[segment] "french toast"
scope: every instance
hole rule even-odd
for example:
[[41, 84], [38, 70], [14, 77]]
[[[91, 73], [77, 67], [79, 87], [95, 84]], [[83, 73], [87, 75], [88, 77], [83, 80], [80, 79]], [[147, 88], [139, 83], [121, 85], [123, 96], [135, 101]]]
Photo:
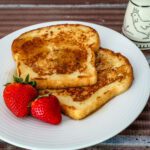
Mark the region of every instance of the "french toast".
[[95, 51], [99, 49], [100, 43], [99, 35], [95, 30], [90, 27], [84, 25], [76, 24], [60, 24], [62, 25], [57, 25], [36, 29], [25, 33], [21, 35], [13, 41], [12, 46], [12, 51], [14, 59], [17, 65], [17, 75], [20, 77], [25, 78], [28, 73], [31, 79], [37, 82], [37, 88], [40, 89], [53, 88], [58, 89], [56, 88], [74, 87], [92, 85], [96, 83], [97, 79], [97, 74], [95, 66]]
[[72, 118], [77, 120], [82, 119], [89, 115], [98, 109], [113, 98], [114, 97], [124, 92], [131, 86], [133, 79], [133, 71], [132, 67], [127, 58], [122, 55], [119, 53], [114, 53], [113, 51], [106, 49], [100, 48], [96, 53], [96, 67], [98, 78], [97, 83], [94, 85], [83, 87], [70, 88], [58, 90], [52, 90], [48, 89], [42, 90], [39, 91], [40, 95], [51, 94], [57, 96], [60, 102], [62, 109], [63, 113]]

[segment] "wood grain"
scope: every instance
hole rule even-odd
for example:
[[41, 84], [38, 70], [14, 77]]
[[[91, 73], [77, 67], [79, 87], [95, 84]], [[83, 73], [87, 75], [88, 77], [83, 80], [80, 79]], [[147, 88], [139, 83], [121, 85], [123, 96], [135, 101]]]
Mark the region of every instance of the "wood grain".
[[81, 10], [81, 9], [68, 8], [62, 9], [64, 8], [59, 9], [51, 8], [52, 9], [44, 8], [39, 9], [33, 8], [27, 8], [25, 9], [0, 9], [0, 38], [18, 29], [34, 24], [44, 22], [60, 20], [73, 20], [86, 21], [95, 23], [103, 25], [111, 28], [117, 31], [121, 32], [121, 28], [125, 11], [124, 9], [103, 9], [90, 9], [85, 8]]
[[[103, 8], [92, 7], [84, 8], [74, 8], [73, 6], [69, 8], [58, 7], [50, 8], [35, 8], [37, 7], [31, 8], [22, 8], [18, 7], [14, 8], [0, 8], [0, 38], [1, 38], [10, 33], [14, 31], [22, 28], [27, 26], [43, 22], [58, 20], [73, 20], [86, 21], [99, 24], [113, 29], [121, 33], [121, 29], [125, 12], [125, 9], [119, 8], [115, 8], [110, 5], [110, 9], [105, 7]], [[134, 123], [121, 133], [115, 137], [115, 138], [93, 147], [87, 149], [90, 150], [98, 150], [96, 149], [103, 150], [122, 150], [122, 147], [127, 148], [131, 150], [141, 150], [150, 149], [147, 141], [142, 142], [141, 147], [139, 146], [129, 147], [133, 144], [131, 142], [138, 143], [141, 135], [144, 139], [146, 137], [150, 137], [150, 98], [149, 101], [145, 108], [141, 114], [134, 122]], [[63, 1], [55, 0], [50, 1], [48, 0], [40, 1], [42, 0], [25, 0], [27, 1], [22, 0], [18, 1], [19, 0], [0, 0], [0, 4], [61, 4], [75, 4], [73, 3], [80, 4], [111, 3], [117, 3], [121, 4], [127, 2], [127, 0], [108, 0], [106, 3], [106, 0], [83, 0], [85, 1], [78, 0], [74, 1], [68, 0], [61, 0]], [[2, 143], [0, 149], [8, 149], [12, 150], [21, 149], [10, 145]], [[150, 65], [150, 51], [143, 51], [143, 52], [147, 59]], [[124, 141], [124, 143], [119, 142], [118, 140]], [[129, 140], [130, 144], [129, 146], [127, 142]], [[136, 137], [138, 137], [136, 142]], [[125, 139], [125, 137], [129, 139]], [[118, 147], [114, 146], [118, 145]], [[133, 137], [130, 136], [135, 136]], [[110, 146], [107, 145], [112, 145]]]
[[18, 0], [20, 1], [16, 0], [0, 0], [0, 4], [89, 4], [104, 3], [109, 3], [111, 4], [116, 3], [126, 3], [129, 1], [127, 0]]

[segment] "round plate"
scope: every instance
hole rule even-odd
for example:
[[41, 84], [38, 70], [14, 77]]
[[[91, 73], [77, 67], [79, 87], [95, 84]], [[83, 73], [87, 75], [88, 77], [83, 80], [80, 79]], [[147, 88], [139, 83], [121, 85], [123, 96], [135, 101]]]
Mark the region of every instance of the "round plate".
[[[1, 59], [0, 68], [0, 121], [1, 119], [0, 128], [0, 139], [15, 145], [26, 148], [31, 149], [56, 149], [76, 149], [85, 147], [93, 145], [104, 141], [114, 136], [120, 132], [132, 123], [137, 117], [141, 112], [146, 104], [149, 96], [150, 90], [150, 70], [147, 62], [141, 51], [130, 41], [122, 35], [112, 30], [102, 26], [90, 23], [73, 21], [58, 21], [56, 22], [51, 22], [39, 24], [27, 27], [12, 33], [5, 37], [0, 40], [0, 61]], [[91, 115], [83, 120], [77, 121], [71, 119], [63, 115], [63, 120], [61, 124], [57, 126], [52, 125], [42, 122], [31, 117], [27, 117], [22, 119], [16, 118], [7, 108], [4, 103], [2, 96], [4, 85], [12, 75], [15, 67], [11, 52], [11, 45], [13, 40], [21, 34], [30, 30], [35, 29], [41, 27], [59, 24], [65, 24], [63, 23], [78, 24], [83, 24], [91, 27], [97, 30], [99, 34], [101, 39], [102, 47], [109, 48], [116, 52], [119, 52], [127, 57], [131, 63], [133, 67], [134, 73], [134, 81], [130, 89], [124, 93], [116, 97], [96, 112]]]

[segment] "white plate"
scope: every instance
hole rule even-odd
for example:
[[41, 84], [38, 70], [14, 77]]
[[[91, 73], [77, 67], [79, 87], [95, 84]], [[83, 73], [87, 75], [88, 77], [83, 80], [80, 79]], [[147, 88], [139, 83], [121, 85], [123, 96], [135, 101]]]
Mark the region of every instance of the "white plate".
[[[66, 149], [74, 149], [81, 148], [93, 145], [104, 141], [112, 137], [120, 132], [124, 129], [136, 119], [143, 109], [147, 102], [150, 91], [150, 70], [147, 62], [141, 51], [130, 41], [122, 35], [112, 30], [102, 26], [90, 23], [71, 21], [60, 21], [58, 22], [51, 22], [39, 24], [27, 27], [17, 31], [7, 36], [0, 40], [0, 61], [1, 59], [0, 68], [0, 139], [15, 145], [26, 148], [31, 149]], [[134, 70], [134, 76], [135, 78], [132, 87], [126, 92], [116, 97], [95, 113], [91, 115], [85, 119], [80, 121], [75, 121], [67, 117], [63, 116], [63, 120], [61, 125], [55, 126], [44, 123], [33, 118], [29, 117], [23, 119], [19, 119], [14, 116], [6, 107], [2, 98], [3, 86], [8, 79], [15, 67], [14, 61], [13, 61], [11, 53], [11, 44], [14, 39], [22, 33], [34, 29], [41, 27], [57, 24], [61, 24], [63, 23], [77, 23], [87, 25], [92, 27], [97, 30], [100, 35], [101, 39], [102, 47], [110, 48], [116, 52], [120, 52], [128, 58], [132, 65]]]

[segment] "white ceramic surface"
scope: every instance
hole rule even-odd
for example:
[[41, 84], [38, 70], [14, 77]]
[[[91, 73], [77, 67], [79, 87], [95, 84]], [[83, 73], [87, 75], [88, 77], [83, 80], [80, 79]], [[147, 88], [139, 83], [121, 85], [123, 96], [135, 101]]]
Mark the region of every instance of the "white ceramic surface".
[[122, 32], [130, 39], [135, 42], [137, 46], [143, 50], [149, 50], [150, 48], [150, 0], [130, 0], [128, 4], [124, 19], [123, 27], [122, 28]]
[[142, 6], [150, 6], [150, 1], [148, 0], [130, 0], [137, 5]]
[[[39, 24], [27, 27], [10, 34], [0, 40], [0, 61], [1, 59], [0, 68], [0, 139], [15, 145], [26, 148], [31, 149], [37, 149], [41, 150], [46, 149], [50, 150], [51, 149], [76, 149], [85, 147], [93, 145], [104, 141], [112, 137], [120, 132], [133, 122], [141, 112], [146, 104], [149, 96], [150, 90], [150, 70], [147, 62], [141, 51], [130, 41], [126, 38], [120, 34], [112, 30], [102, 26], [90, 23], [70, 21], [60, 21], [58, 22], [51, 22]], [[110, 48], [116, 52], [119, 52], [126, 56], [132, 64], [135, 78], [133, 84], [129, 90], [121, 95], [116, 97], [99, 110], [85, 119], [80, 121], [75, 121], [67, 117], [63, 116], [63, 120], [61, 124], [57, 126], [50, 125], [42, 122], [33, 118], [29, 117], [21, 119], [16, 118], [7, 108], [4, 103], [2, 96], [3, 86], [7, 81], [13, 73], [15, 66], [11, 53], [11, 45], [13, 40], [22, 33], [37, 28], [62, 23], [75, 23], [84, 24], [92, 27], [96, 29], [100, 35], [101, 39], [102, 47]]]

